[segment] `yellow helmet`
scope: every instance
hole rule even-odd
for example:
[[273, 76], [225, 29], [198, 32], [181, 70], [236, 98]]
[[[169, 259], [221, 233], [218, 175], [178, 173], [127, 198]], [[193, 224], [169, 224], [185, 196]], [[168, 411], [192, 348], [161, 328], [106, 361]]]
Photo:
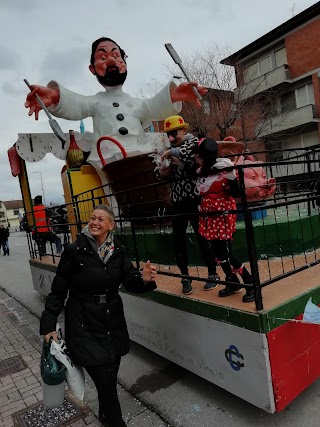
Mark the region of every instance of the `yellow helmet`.
[[174, 115], [176, 116], [171, 116], [165, 119], [164, 124], [164, 132], [169, 132], [175, 130], [177, 130], [183, 128], [188, 128], [189, 124], [190, 123], [186, 123], [182, 117], [178, 115]]

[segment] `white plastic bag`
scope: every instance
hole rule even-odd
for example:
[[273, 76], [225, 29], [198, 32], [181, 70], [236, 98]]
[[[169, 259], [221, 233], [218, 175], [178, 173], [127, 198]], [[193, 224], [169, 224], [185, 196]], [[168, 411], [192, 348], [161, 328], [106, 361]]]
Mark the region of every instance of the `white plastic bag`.
[[[234, 163], [228, 158], [218, 158], [217, 157], [216, 162], [213, 166], [213, 168], [215, 168], [219, 170], [222, 169], [234, 166]], [[229, 171], [223, 171], [224, 177], [230, 180], [235, 180], [237, 177], [236, 171], [237, 170], [233, 169]]]
[[62, 336], [62, 332], [60, 327], [58, 323], [56, 329], [58, 336], [58, 341], [52, 340], [50, 352], [55, 358], [65, 365], [67, 369], [66, 374], [66, 378], [68, 386], [71, 392], [78, 398], [82, 401], [84, 400], [85, 380], [84, 373], [82, 368], [74, 365], [70, 358], [65, 354], [66, 346], [65, 342]]
[[206, 177], [199, 177], [196, 182], [196, 186], [201, 196], [207, 193], [210, 189], [214, 182], [222, 181], [223, 177], [221, 174], [216, 174]]

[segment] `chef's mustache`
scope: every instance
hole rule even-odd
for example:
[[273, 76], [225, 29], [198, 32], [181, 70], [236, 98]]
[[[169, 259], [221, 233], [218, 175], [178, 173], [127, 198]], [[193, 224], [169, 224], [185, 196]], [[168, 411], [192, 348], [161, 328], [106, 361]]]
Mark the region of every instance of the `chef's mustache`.
[[103, 77], [96, 74], [96, 76], [99, 82], [104, 86], [116, 86], [121, 85], [125, 82], [127, 75], [127, 71], [120, 73], [119, 68], [116, 66], [108, 66]]

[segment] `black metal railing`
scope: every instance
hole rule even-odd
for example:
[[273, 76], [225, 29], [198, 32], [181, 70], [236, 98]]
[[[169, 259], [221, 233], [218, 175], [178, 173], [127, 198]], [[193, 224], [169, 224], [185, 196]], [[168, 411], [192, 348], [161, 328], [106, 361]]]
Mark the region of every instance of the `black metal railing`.
[[[316, 265], [320, 262], [320, 223], [318, 207], [320, 203], [320, 195], [317, 184], [320, 179], [320, 150], [315, 147], [306, 149], [276, 150], [246, 154], [245, 162], [236, 165], [241, 196], [237, 201], [237, 209], [220, 212], [214, 212], [207, 215], [223, 215], [236, 214], [238, 218], [236, 231], [233, 244], [233, 250], [249, 267], [252, 277], [252, 283], [244, 283], [243, 287], [248, 288], [253, 287], [255, 291], [255, 301], [257, 310], [263, 310], [262, 288], [270, 284]], [[153, 184], [114, 192], [113, 182], [73, 196], [70, 204], [64, 205], [66, 212], [65, 232], [58, 235], [65, 245], [76, 236], [89, 221], [92, 208], [98, 204], [107, 204], [113, 209], [116, 216], [116, 232], [128, 249], [132, 259], [139, 265], [141, 261], [151, 260], [158, 265], [158, 274], [183, 278], [177, 269], [173, 248], [172, 225], [173, 214], [170, 202], [170, 182], [155, 180]], [[196, 273], [189, 276], [193, 280], [208, 281], [192, 229], [187, 229], [187, 240], [190, 265], [194, 266]], [[40, 230], [34, 229], [28, 240], [31, 257], [39, 257], [39, 247], [36, 237]], [[45, 247], [55, 263], [59, 258], [55, 252], [54, 243], [48, 239]], [[224, 279], [217, 283], [228, 284]], [[259, 157], [263, 162], [255, 162]]]

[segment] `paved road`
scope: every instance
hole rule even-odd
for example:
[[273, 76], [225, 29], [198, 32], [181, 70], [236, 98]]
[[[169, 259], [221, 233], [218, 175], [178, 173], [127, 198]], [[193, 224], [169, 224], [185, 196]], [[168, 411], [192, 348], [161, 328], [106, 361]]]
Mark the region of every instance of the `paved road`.
[[[319, 426], [320, 412], [320, 380], [316, 382], [281, 413], [271, 415], [262, 411], [221, 389], [158, 356], [138, 345], [133, 344], [130, 354], [123, 358], [120, 370], [119, 380], [126, 390], [137, 396], [140, 400], [152, 408], [173, 427], [225, 427], [254, 426], [268, 427], [272, 426], [283, 427]], [[26, 239], [22, 233], [13, 233], [10, 239], [11, 249], [10, 257], [0, 256], [0, 287], [11, 295], [36, 315], [40, 316], [44, 302], [33, 290], [28, 263], [28, 252]]]
[[32, 280], [28, 261], [29, 255], [27, 239], [24, 233], [20, 232], [12, 232], [9, 239], [10, 251], [10, 256], [6, 256], [0, 255], [0, 286], [11, 295], [31, 311], [31, 312], [39, 317], [43, 309], [44, 300], [33, 288]]

